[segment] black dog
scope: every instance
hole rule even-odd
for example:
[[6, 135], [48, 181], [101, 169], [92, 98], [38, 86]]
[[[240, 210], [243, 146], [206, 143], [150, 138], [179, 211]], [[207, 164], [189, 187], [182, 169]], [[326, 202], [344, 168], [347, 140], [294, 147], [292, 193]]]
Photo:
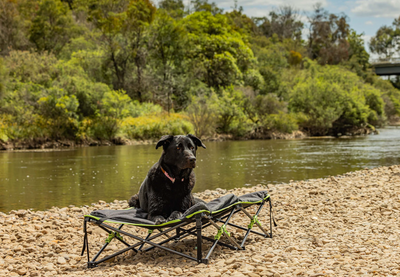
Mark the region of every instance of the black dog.
[[159, 161], [152, 166], [148, 173], [139, 190], [139, 193], [131, 197], [128, 204], [132, 207], [140, 208], [148, 213], [148, 219], [153, 221], [157, 224], [176, 219], [181, 217], [183, 212], [195, 204], [191, 192], [195, 184], [195, 175], [192, 169], [196, 167], [196, 151], [198, 146], [206, 148], [200, 139], [190, 134], [186, 136], [178, 135], [180, 136], [164, 136], [157, 142], [156, 149], [163, 145], [163, 152]]

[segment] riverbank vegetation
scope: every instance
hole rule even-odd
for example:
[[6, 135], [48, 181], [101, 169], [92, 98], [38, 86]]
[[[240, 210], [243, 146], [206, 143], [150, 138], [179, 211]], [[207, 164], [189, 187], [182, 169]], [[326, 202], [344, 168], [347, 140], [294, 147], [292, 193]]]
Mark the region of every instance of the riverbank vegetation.
[[[349, 20], [344, 14], [331, 14], [317, 4], [305, 23], [300, 20], [300, 11], [288, 6], [279, 8], [260, 18], [249, 18], [237, 4], [232, 11], [226, 12], [206, 0], [194, 0], [186, 7], [181, 0], [161, 0], [157, 8], [150, 0], [0, 0], [0, 141], [69, 139], [82, 142], [91, 140], [152, 139], [167, 133], [171, 134], [194, 133], [203, 138], [225, 133], [235, 138], [268, 138], [273, 133], [291, 133], [299, 130], [311, 135], [335, 135], [365, 132], [399, 119], [400, 111], [400, 91], [389, 81], [381, 79], [373, 73], [361, 34], [357, 34], [348, 24]], [[307, 37], [302, 33], [307, 26], [309, 31]]]

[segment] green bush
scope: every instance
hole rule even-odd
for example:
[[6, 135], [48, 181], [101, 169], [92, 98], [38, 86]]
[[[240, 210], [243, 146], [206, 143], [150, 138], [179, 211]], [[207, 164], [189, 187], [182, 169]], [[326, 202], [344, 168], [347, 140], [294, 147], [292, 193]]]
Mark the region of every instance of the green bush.
[[218, 113], [219, 109], [218, 104], [218, 97], [214, 93], [209, 96], [204, 95], [200, 96], [196, 96], [192, 98], [191, 104], [187, 107], [186, 112], [191, 123], [193, 124], [195, 133], [200, 139], [205, 136], [209, 136], [215, 134], [217, 125]]
[[121, 124], [123, 119], [129, 115], [129, 106], [131, 99], [127, 96], [125, 92], [121, 91], [109, 91], [104, 94], [99, 105], [99, 109], [96, 115], [93, 126], [93, 133], [96, 138], [101, 139], [107, 139], [112, 140], [116, 136]]
[[121, 134], [125, 137], [129, 139], [151, 139], [158, 138], [166, 134], [175, 135], [179, 135], [184, 134], [193, 133], [194, 129], [193, 125], [189, 122], [187, 117], [182, 115], [173, 113], [169, 115], [165, 113], [161, 114], [148, 116], [134, 117], [127, 117], [122, 123]]
[[279, 114], [270, 114], [264, 117], [261, 122], [260, 124], [265, 131], [275, 131], [283, 133], [291, 133], [294, 131], [298, 130], [297, 118], [294, 115], [281, 112], [277, 113]]
[[77, 117], [78, 119], [77, 111], [79, 103], [75, 95], [68, 96], [64, 90], [55, 88], [50, 88], [52, 89], [47, 90], [47, 96], [40, 98], [38, 102], [38, 110], [39, 114], [43, 116], [46, 120], [50, 130], [50, 134], [52, 138], [56, 139], [67, 138], [74, 138], [77, 131], [78, 125]]
[[371, 103], [379, 98], [379, 92], [367, 85], [354, 73], [350, 72], [342, 67], [336, 66], [321, 66], [307, 59], [305, 63], [306, 70], [300, 72], [295, 84], [290, 92], [289, 108], [291, 112], [302, 113], [307, 116], [307, 120], [301, 122], [300, 126], [314, 135], [324, 135], [332, 131], [342, 133], [351, 128], [361, 128], [366, 126], [369, 118], [374, 120], [374, 113], [384, 120], [383, 105], [382, 101], [375, 103]]

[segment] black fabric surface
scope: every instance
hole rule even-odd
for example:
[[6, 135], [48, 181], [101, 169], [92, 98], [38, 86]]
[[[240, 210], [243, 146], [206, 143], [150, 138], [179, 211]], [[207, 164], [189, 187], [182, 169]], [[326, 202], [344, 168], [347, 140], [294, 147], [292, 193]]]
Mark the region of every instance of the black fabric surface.
[[[258, 192], [251, 193], [238, 197], [233, 194], [229, 194], [213, 200], [207, 203], [202, 200], [198, 198], [195, 199], [196, 204], [187, 210], [180, 219], [183, 220], [189, 215], [201, 210], [206, 210], [212, 212], [218, 211], [239, 202], [250, 202], [254, 203], [264, 199], [268, 194], [267, 190]], [[128, 223], [154, 225], [154, 222], [147, 219], [147, 212], [140, 209], [128, 209], [126, 210], [99, 210], [93, 211], [90, 215], [100, 218], [102, 220], [108, 220]]]
[[244, 202], [256, 202], [261, 200], [265, 198], [268, 194], [268, 192], [266, 191], [260, 191], [256, 192], [243, 195], [239, 197], [239, 201]]

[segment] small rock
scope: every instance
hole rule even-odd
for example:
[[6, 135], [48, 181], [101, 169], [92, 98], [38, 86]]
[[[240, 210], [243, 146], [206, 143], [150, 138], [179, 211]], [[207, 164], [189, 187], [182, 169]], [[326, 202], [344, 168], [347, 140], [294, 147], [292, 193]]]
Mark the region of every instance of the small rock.
[[174, 268], [174, 272], [178, 274], [182, 274], [183, 272], [183, 270], [182, 269], [177, 267], [178, 268]]
[[60, 257], [57, 259], [57, 263], [59, 264], [63, 264], [61, 265], [66, 264], [66, 259], [64, 257]]
[[234, 258], [229, 258], [231, 259], [227, 259], [225, 262], [226, 265], [229, 265], [235, 262], [237, 260]]

